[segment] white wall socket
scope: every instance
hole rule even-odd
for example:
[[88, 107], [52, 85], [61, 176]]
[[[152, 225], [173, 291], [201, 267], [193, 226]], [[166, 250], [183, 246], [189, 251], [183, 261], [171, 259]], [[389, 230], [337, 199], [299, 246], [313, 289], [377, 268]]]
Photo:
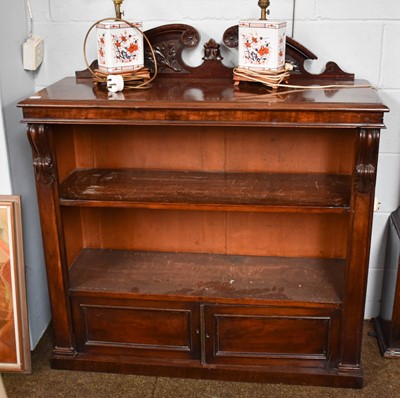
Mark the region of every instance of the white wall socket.
[[35, 70], [39, 67], [43, 60], [44, 48], [44, 42], [42, 37], [37, 35], [33, 35], [27, 39], [23, 45], [23, 66], [25, 70]]

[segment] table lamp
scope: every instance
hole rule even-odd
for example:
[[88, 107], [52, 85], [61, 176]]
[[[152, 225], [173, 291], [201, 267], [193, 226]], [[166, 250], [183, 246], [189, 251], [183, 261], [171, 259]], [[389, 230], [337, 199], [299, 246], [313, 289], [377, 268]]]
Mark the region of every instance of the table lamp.
[[239, 38], [238, 53], [239, 59], [238, 64], [240, 68], [259, 70], [279, 70], [284, 69], [285, 63], [286, 27], [286, 21], [277, 21], [267, 20], [266, 16], [269, 12], [268, 8], [270, 4], [270, 0], [259, 0], [258, 4], [261, 9], [261, 18], [258, 20], [251, 19], [247, 20], [241, 20], [239, 23]]
[[101, 72], [108, 73], [122, 73], [132, 71], [143, 67], [144, 61], [142, 26], [142, 22], [130, 22], [128, 25], [125, 20], [121, 20], [121, 5], [124, 0], [113, 0], [115, 8], [116, 16], [115, 20], [109, 19], [101, 21], [96, 25], [97, 33], [97, 48], [98, 68]]

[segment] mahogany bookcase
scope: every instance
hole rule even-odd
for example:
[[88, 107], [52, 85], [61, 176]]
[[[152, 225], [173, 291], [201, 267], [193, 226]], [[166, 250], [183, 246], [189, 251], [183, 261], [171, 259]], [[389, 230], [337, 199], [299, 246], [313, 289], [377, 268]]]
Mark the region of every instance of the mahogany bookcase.
[[[321, 75], [310, 75], [303, 66], [305, 61], [316, 57], [294, 40], [287, 40], [287, 61], [295, 65], [291, 80], [306, 85], [330, 84], [338, 87], [272, 91], [258, 84], [233, 84], [232, 70], [222, 64], [218, 46], [213, 40], [205, 45], [205, 57], [200, 67], [190, 67], [182, 60], [182, 51], [200, 42], [196, 29], [181, 24], [163, 26], [146, 32], [157, 54], [159, 73], [149, 90], [125, 90], [114, 95], [92, 81], [86, 71], [62, 80], [20, 102], [32, 149], [53, 318], [54, 346], [51, 362], [53, 368], [263, 382], [276, 382], [351, 387], [362, 387], [361, 345], [379, 139], [385, 108], [371, 87], [341, 87], [363, 84], [331, 62]], [[237, 27], [232, 27], [224, 35], [225, 46], [233, 48], [237, 43]], [[152, 70], [151, 57], [146, 51], [148, 67]]]

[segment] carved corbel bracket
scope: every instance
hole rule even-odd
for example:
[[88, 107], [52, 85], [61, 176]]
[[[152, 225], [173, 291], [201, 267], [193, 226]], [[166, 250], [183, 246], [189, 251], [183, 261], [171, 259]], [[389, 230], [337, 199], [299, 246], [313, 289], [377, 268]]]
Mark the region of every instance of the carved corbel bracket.
[[375, 187], [376, 171], [376, 167], [378, 152], [378, 146], [380, 131], [378, 130], [371, 130], [361, 129], [359, 134], [360, 150], [356, 166], [356, 191], [362, 193], [369, 193]]
[[51, 157], [51, 153], [48, 140], [48, 126], [41, 124], [30, 124], [28, 127], [28, 138], [32, 149], [34, 173], [36, 181], [41, 184], [52, 184], [55, 180], [55, 174], [54, 163]]

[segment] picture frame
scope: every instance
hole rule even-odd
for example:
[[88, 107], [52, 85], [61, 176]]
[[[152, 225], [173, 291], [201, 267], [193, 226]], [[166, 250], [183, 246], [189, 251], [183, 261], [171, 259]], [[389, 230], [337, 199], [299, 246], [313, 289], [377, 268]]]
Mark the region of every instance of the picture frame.
[[21, 200], [20, 196], [14, 195], [0, 195], [0, 372], [16, 372], [31, 373], [31, 363], [27, 305], [26, 294], [22, 231]]

